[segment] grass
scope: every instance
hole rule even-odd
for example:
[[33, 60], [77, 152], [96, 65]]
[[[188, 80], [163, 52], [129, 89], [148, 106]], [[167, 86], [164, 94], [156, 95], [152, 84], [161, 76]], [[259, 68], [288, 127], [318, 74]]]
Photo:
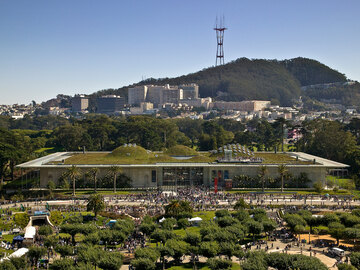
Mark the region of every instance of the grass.
[[355, 189], [355, 184], [353, 179], [347, 178], [340, 178], [333, 176], [328, 175], [326, 178], [327, 183], [331, 184], [334, 186], [336, 186], [343, 189]]
[[178, 229], [174, 230], [174, 233], [182, 237], [184, 237], [186, 234], [186, 232], [193, 233], [199, 233], [200, 231], [200, 227], [193, 226], [195, 227], [189, 227], [185, 229]]
[[183, 156], [187, 156], [198, 155], [198, 151], [197, 153], [195, 150], [183, 145], [178, 145], [171, 147], [165, 151], [165, 154], [170, 155]]
[[[84, 153], [86, 154], [78, 153], [73, 155], [65, 160], [65, 164], [77, 164], [79, 165], [90, 164], [94, 165], [99, 164], [144, 164], [167, 163], [189, 163], [193, 162], [200, 163], [202, 162], [207, 163], [215, 162], [222, 154], [212, 154], [209, 152], [204, 153], [197, 152], [190, 148], [185, 148], [185, 146], [177, 146], [169, 149], [163, 153], [156, 153], [147, 151], [143, 148], [138, 146], [134, 147], [128, 147], [120, 146], [111, 153]], [[289, 155], [281, 153], [260, 152], [254, 155], [263, 159], [263, 164], [312, 164], [312, 161], [300, 161]], [[188, 159], [180, 160], [170, 155], [183, 155], [194, 156]], [[60, 160], [55, 162], [50, 162], [50, 164], [61, 164]]]

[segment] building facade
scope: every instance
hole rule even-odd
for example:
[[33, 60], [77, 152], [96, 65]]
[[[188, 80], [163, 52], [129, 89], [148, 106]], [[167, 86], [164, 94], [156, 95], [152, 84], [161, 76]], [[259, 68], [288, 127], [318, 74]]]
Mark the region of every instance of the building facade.
[[[132, 186], [136, 188], [145, 188], [169, 186], [198, 186], [202, 185], [210, 187], [214, 185], [214, 178], [217, 177], [219, 186], [224, 186], [226, 180], [235, 178], [233, 176], [244, 175], [254, 177], [258, 176], [260, 167], [264, 164], [226, 163], [208, 162], [210, 163], [181, 162], [179, 159], [179, 162], [148, 164], [117, 164], [116, 166], [120, 167], [123, 173], [132, 180]], [[33, 169], [39, 171], [39, 181], [41, 187], [47, 187], [48, 182], [51, 180], [60, 185], [60, 178], [67, 169], [74, 164], [64, 164], [64, 160], [74, 154], [82, 155], [79, 153], [60, 152], [21, 164], [16, 167], [23, 169]], [[348, 165], [336, 162], [300, 152], [292, 152], [291, 155], [297, 159], [314, 161], [314, 164], [290, 164], [286, 165], [288, 172], [296, 177], [305, 172], [313, 184], [318, 181], [325, 183], [327, 171], [337, 169], [347, 169]], [[109, 170], [115, 164], [98, 164], [94, 165], [86, 164], [75, 165], [85, 172], [94, 167], [99, 168], [98, 178], [106, 176]], [[279, 164], [266, 164], [268, 171], [267, 177], [274, 178], [279, 177], [278, 168]]]
[[97, 112], [99, 113], [110, 114], [118, 112], [124, 109], [125, 101], [126, 100], [122, 97], [114, 95], [109, 95], [105, 96], [99, 97], [97, 99]]
[[89, 99], [83, 95], [76, 95], [71, 99], [72, 111], [73, 112], [83, 112], [87, 110], [89, 105]]

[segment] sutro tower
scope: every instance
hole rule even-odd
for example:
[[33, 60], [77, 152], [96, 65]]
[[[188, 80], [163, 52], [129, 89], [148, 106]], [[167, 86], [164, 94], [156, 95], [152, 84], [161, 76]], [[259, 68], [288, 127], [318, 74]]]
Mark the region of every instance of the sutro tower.
[[214, 30], [216, 31], [217, 43], [216, 63], [215, 66], [217, 66], [219, 62], [219, 66], [220, 65], [224, 64], [224, 52], [223, 45], [224, 35], [224, 31], [228, 28], [225, 28], [224, 23], [225, 20], [223, 15], [222, 19], [221, 17], [219, 23], [218, 20], [217, 16]]

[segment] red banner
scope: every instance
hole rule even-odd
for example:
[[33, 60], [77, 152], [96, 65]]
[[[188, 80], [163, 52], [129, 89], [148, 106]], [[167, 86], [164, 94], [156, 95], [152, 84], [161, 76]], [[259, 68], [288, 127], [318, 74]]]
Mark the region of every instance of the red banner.
[[218, 179], [216, 176], [214, 179], [214, 192], [217, 193], [218, 191]]

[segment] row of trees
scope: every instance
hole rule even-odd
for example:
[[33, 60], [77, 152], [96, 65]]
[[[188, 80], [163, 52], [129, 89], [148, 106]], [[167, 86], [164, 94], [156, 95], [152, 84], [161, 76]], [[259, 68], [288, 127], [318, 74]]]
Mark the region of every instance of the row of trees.
[[308, 187], [308, 183], [311, 182], [306, 173], [300, 173], [299, 176], [295, 177], [288, 172], [286, 165], [282, 164], [277, 167], [278, 174], [278, 178], [272, 178], [267, 176], [269, 172], [267, 166], [265, 165], [260, 166], [258, 174], [255, 178], [247, 175], [240, 175], [234, 176], [233, 181], [233, 187], [238, 188], [262, 188], [263, 193], [266, 188], [281, 188], [281, 191], [283, 191], [284, 187], [291, 188], [303, 188]]
[[302, 210], [295, 214], [286, 214], [284, 217], [288, 227], [296, 234], [304, 233], [307, 231], [306, 226], [311, 233], [322, 234], [329, 234], [336, 239], [337, 243], [335, 244], [339, 245], [340, 239], [353, 240], [355, 241], [359, 239], [360, 235], [360, 210], [354, 210], [350, 213], [326, 213], [321, 217], [317, 217], [313, 216], [311, 212], [306, 210]]
[[[71, 181], [73, 192], [73, 196], [75, 196], [76, 190], [76, 182], [80, 181], [81, 177], [86, 177], [91, 179], [94, 188], [94, 192], [98, 191], [97, 190], [98, 182], [98, 176], [100, 169], [96, 167], [90, 169], [84, 172], [80, 168], [75, 165], [71, 165], [73, 166], [67, 168], [65, 172], [62, 174], [61, 179], [63, 182], [63, 187], [67, 187], [68, 185], [67, 179], [70, 179]], [[121, 168], [117, 166], [111, 166], [107, 171], [107, 175], [105, 179], [111, 178], [113, 183], [113, 192], [115, 193], [118, 186], [119, 186], [117, 182], [119, 175], [122, 181], [119, 183], [121, 188], [131, 187], [131, 179], [121, 173]], [[51, 181], [48, 185], [49, 189], [51, 190], [55, 188], [55, 184]]]

